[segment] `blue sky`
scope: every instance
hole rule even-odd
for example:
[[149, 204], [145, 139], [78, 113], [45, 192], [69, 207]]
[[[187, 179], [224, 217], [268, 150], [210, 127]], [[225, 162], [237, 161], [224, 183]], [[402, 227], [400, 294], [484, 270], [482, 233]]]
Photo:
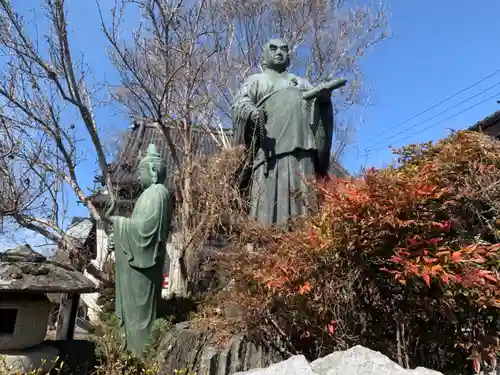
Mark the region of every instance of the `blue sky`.
[[[500, 109], [495, 100], [500, 100], [500, 84], [468, 101], [468, 99], [500, 81], [500, 73], [416, 118], [396, 128], [394, 126], [431, 107], [435, 104], [500, 69], [500, 50], [497, 46], [499, 37], [498, 18], [500, 11], [500, 0], [464, 1], [441, 0], [437, 1], [425, 0], [414, 1], [406, 0], [388, 0], [391, 12], [390, 25], [394, 37], [375, 46], [362, 62], [367, 84], [372, 84], [371, 106], [362, 111], [362, 119], [353, 143], [344, 157], [342, 164], [351, 171], [357, 171], [361, 165], [380, 167], [386, 165], [393, 157], [387, 145], [397, 146], [442, 138], [448, 134], [450, 129], [461, 129], [469, 126]], [[498, 93], [497, 97], [439, 124], [435, 124]], [[458, 106], [428, 121], [423, 121], [456, 105]], [[377, 150], [367, 154], [366, 148]], [[406, 130], [403, 134], [395, 135]]]
[[[389, 24], [394, 37], [377, 45], [365, 55], [362, 65], [367, 85], [373, 88], [370, 94], [370, 106], [353, 114], [353, 119], [357, 126], [357, 132], [342, 161], [345, 167], [352, 172], [358, 171], [361, 166], [374, 166], [379, 167], [389, 164], [392, 156], [387, 147], [438, 139], [447, 135], [450, 129], [461, 129], [469, 126], [500, 109], [495, 100], [500, 100], [500, 84], [481, 94], [477, 94], [500, 81], [500, 73], [418, 117], [396, 128], [394, 126], [500, 69], [500, 50], [497, 46], [498, 34], [498, 15], [500, 11], [500, 0], [483, 0], [476, 2], [461, 0], [418, 0], [386, 0], [390, 13]], [[99, 16], [94, 1], [71, 0], [69, 4], [70, 35], [75, 57], [83, 53], [97, 83], [105, 80], [111, 84], [117, 84], [117, 77], [109, 63], [105, 51], [107, 44], [100, 30]], [[98, 123], [103, 125], [103, 133], [105, 137], [128, 126], [128, 120], [119, 115], [117, 110], [104, 105], [95, 109]], [[95, 156], [90, 152], [84, 156], [87, 160], [80, 166], [79, 174], [84, 177], [84, 187], [93, 187], [92, 179], [96, 171]], [[29, 10], [42, 1], [16, 1], [16, 9], [29, 18]], [[87, 216], [87, 209], [76, 204], [76, 199], [70, 199], [72, 216]], [[446, 121], [435, 124], [497, 93], [498, 96]], [[109, 0], [99, 0], [106, 15], [113, 1]], [[423, 121], [455, 105], [457, 107], [428, 121]], [[107, 98], [103, 91], [102, 100]]]

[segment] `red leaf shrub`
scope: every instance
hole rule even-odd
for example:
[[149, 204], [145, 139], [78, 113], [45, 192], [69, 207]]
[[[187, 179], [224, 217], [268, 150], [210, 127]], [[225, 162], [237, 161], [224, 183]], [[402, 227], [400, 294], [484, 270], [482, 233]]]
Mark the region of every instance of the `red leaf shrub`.
[[[290, 352], [301, 352], [312, 358], [356, 344], [362, 344], [381, 351], [407, 366], [423, 365], [444, 371], [460, 363], [471, 348], [493, 358], [498, 347], [500, 316], [500, 279], [498, 267], [500, 263], [500, 142], [478, 133], [459, 132], [435, 144], [413, 145], [394, 151], [398, 158], [398, 166], [380, 170], [368, 169], [361, 178], [350, 180], [329, 179], [315, 186], [323, 204], [318, 214], [295, 221], [293, 231], [243, 229], [240, 243], [235, 243], [221, 256], [220, 264], [234, 281], [232, 289], [219, 293], [218, 300], [229, 299], [243, 307], [246, 328], [249, 334], [271, 343], [278, 343]], [[250, 251], [244, 244], [254, 242], [254, 249]]]

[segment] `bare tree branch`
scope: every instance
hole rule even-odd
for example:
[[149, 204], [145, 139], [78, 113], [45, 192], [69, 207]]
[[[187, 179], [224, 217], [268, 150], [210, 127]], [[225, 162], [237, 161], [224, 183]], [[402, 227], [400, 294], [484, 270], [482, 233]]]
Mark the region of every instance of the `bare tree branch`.
[[[44, 0], [44, 17], [49, 21], [50, 29], [46, 30], [44, 43], [39, 43], [38, 32], [31, 34], [27, 33], [26, 22], [15, 10], [11, 2], [7, 0], [0, 0], [0, 14], [4, 28], [10, 32], [0, 34], [0, 50], [6, 61], [0, 69], [0, 97], [5, 104], [0, 116], [4, 133], [17, 142], [9, 150], [9, 158], [0, 163], [0, 176], [3, 196], [8, 197], [0, 207], [0, 216], [11, 220], [19, 226], [35, 232], [55, 243], [68, 248], [74, 247], [74, 242], [65, 235], [62, 227], [66, 212], [66, 193], [71, 191], [86, 205], [94, 219], [99, 219], [100, 214], [90, 201], [89, 192], [85, 190], [77, 173], [79, 143], [75, 136], [80, 126], [88, 136], [97, 156], [97, 161], [107, 183], [111, 182], [103, 147], [99, 137], [98, 128], [92, 110], [93, 95], [85, 87], [85, 70], [73, 62], [67, 27], [65, 0]], [[75, 108], [78, 115], [74, 118]]]
[[[376, 4], [372, 7], [361, 7], [342, 0], [254, 0], [250, 1], [224, 0], [167, 1], [161, 0], [116, 0], [111, 23], [107, 23], [101, 10], [102, 29], [110, 44], [109, 56], [120, 74], [122, 87], [111, 94], [133, 117], [144, 118], [157, 125], [164, 134], [171, 156], [182, 155], [182, 164], [176, 159], [177, 190], [179, 206], [175, 216], [180, 231], [175, 237], [181, 242], [178, 256], [182, 260], [206, 239], [206, 228], [212, 211], [205, 206], [196, 203], [198, 187], [195, 176], [199, 176], [200, 150], [193, 140], [193, 130], [205, 129], [206, 137], [212, 137], [218, 126], [229, 127], [230, 107], [233, 95], [246, 76], [260, 68], [260, 46], [271, 37], [280, 36], [288, 40], [294, 50], [293, 69], [315, 83], [341, 75], [349, 80], [350, 86], [333, 99], [337, 113], [363, 101], [362, 76], [358, 63], [365, 50], [386, 37], [386, 19], [383, 4]], [[349, 126], [337, 122], [335, 157], [339, 157], [345, 147]], [[139, 10], [142, 16], [136, 28], [129, 34], [130, 26], [123, 30], [127, 12], [136, 15]], [[174, 130], [182, 140], [173, 144], [171, 135]]]

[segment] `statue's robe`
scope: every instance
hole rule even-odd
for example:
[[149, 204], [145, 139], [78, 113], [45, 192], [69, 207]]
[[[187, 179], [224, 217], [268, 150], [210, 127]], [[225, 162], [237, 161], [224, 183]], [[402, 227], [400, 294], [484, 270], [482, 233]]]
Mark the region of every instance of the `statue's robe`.
[[[288, 72], [281, 73], [268, 69], [263, 72], [250, 76], [244, 83], [235, 97], [232, 108], [232, 120], [235, 131], [235, 142], [246, 146], [249, 152], [249, 168], [241, 172], [243, 177], [240, 181], [240, 188], [247, 193], [250, 203], [250, 216], [266, 225], [285, 224], [290, 217], [306, 213], [306, 207], [314, 208], [315, 203], [309, 187], [303, 180], [308, 177], [325, 176], [328, 172], [333, 132], [333, 111], [331, 101], [321, 102], [317, 100], [305, 101], [302, 97], [302, 92], [312, 89], [312, 85], [306, 80]], [[259, 139], [258, 132], [250, 118], [252, 110], [264, 107], [267, 114], [266, 126], [267, 134], [264, 148]]]
[[157, 305], [161, 295], [163, 280], [163, 271], [166, 254], [166, 242], [170, 225], [172, 212], [171, 205], [171, 195], [165, 186], [161, 184], [154, 184], [145, 190], [137, 200], [130, 218], [115, 216], [111, 218], [113, 225], [113, 233], [115, 245], [115, 286], [116, 290], [115, 313], [119, 320], [125, 342], [126, 348], [136, 355], [142, 354], [149, 340], [152, 329], [157, 316]]

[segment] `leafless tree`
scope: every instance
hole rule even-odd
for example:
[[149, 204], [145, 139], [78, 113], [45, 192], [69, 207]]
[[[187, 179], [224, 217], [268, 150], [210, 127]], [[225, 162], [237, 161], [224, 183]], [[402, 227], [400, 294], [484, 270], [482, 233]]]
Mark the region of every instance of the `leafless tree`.
[[[10, 212], [15, 204], [16, 195], [15, 192], [10, 185], [10, 178], [4, 178], [10, 174], [10, 162], [14, 157], [16, 149], [15, 144], [10, 127], [3, 123], [0, 132], [0, 195], [2, 199], [0, 204], [2, 212]], [[4, 215], [0, 215], [0, 234], [3, 234], [4, 226]]]
[[15, 10], [11, 0], [0, 0], [0, 16], [2, 33], [0, 33], [0, 53], [2, 60], [0, 67], [0, 101], [2, 105], [0, 112], [0, 154], [5, 154], [9, 157], [1, 157], [0, 168], [1, 191], [0, 216], [18, 226], [37, 233], [54, 243], [66, 248], [73, 247], [75, 242], [64, 233], [62, 221], [66, 216], [68, 194], [73, 194], [87, 207], [94, 218], [99, 219], [99, 213], [92, 204], [77, 172], [82, 150], [78, 149], [82, 136], [89, 139], [94, 148], [98, 164], [105, 178], [109, 183], [109, 175], [106, 160], [93, 110], [93, 93], [86, 85], [86, 70], [79, 57], [75, 59], [68, 38], [65, 0], [43, 0], [41, 11], [45, 20], [49, 20], [49, 29], [41, 33], [28, 33], [28, 23]]
[[[349, 1], [339, 0], [253, 0], [249, 1], [229, 0], [115, 0], [111, 24], [101, 17], [103, 30], [110, 43], [110, 57], [120, 74], [122, 87], [113, 92], [115, 99], [122, 104], [132, 116], [148, 119], [163, 131], [172, 155], [182, 155], [182, 164], [177, 160], [175, 173], [179, 175], [179, 200], [181, 204], [176, 215], [180, 230], [176, 235], [180, 245], [176, 257], [182, 269], [182, 260], [200, 244], [195, 243], [200, 227], [199, 212], [193, 209], [194, 176], [198, 163], [198, 151], [192, 141], [191, 133], [194, 126], [208, 130], [229, 125], [230, 105], [233, 95], [246, 76], [260, 69], [260, 46], [271, 37], [283, 37], [289, 42], [295, 52], [292, 69], [308, 77], [312, 83], [340, 76], [349, 79], [349, 86], [334, 98], [336, 111], [340, 112], [363, 100], [363, 77], [358, 62], [368, 48], [387, 37], [386, 12], [383, 3], [375, 3], [370, 6], [358, 6]], [[334, 156], [338, 157], [344, 146], [349, 127], [338, 123]], [[186, 273], [180, 281], [170, 273], [171, 280], [177, 293], [186, 291]], [[141, 14], [140, 20], [131, 34], [129, 23], [124, 21], [130, 13]], [[182, 142], [173, 144], [171, 134], [173, 129], [182, 134]]]
[[[349, 78], [350, 86], [334, 98], [336, 110], [340, 112], [363, 99], [362, 76], [358, 63], [365, 50], [386, 37], [386, 15], [382, 3], [359, 7], [342, 0], [237, 1], [233, 0], [116, 0], [110, 24], [103, 16], [103, 30], [110, 43], [110, 57], [120, 74], [122, 87], [114, 92], [115, 99], [124, 105], [130, 115], [147, 119], [158, 125], [174, 154], [182, 155], [182, 162], [176, 165], [179, 184], [180, 207], [176, 215], [181, 231], [176, 234], [181, 244], [178, 256], [180, 260], [195, 247], [204, 216], [193, 210], [194, 178], [200, 166], [196, 146], [192, 139], [193, 124], [211, 131], [206, 134], [226, 146], [227, 139], [212, 130], [229, 125], [230, 102], [235, 91], [247, 75], [259, 69], [260, 45], [271, 36], [281, 36], [289, 41], [295, 52], [293, 69], [306, 75], [313, 83], [335, 76]], [[26, 21], [18, 15], [9, 0], [0, 0], [0, 53], [4, 62], [0, 67], [0, 155], [0, 187], [1, 191], [0, 218], [37, 233], [53, 242], [65, 247], [74, 245], [64, 232], [61, 220], [66, 216], [68, 194], [76, 195], [96, 220], [101, 214], [93, 205], [77, 171], [81, 158], [80, 143], [82, 136], [90, 140], [94, 148], [98, 164], [107, 186], [112, 187], [99, 127], [94, 116], [95, 94], [89, 84], [89, 72], [80, 58], [75, 59], [68, 37], [65, 0], [43, 0], [43, 15], [49, 22], [50, 29], [42, 36], [29, 34]], [[123, 21], [129, 9], [141, 11], [140, 24], [129, 34], [123, 30]], [[182, 142], [173, 145], [170, 134], [173, 128], [182, 135]], [[345, 131], [347, 127], [337, 126], [339, 132]], [[178, 288], [185, 289], [184, 283]]]

